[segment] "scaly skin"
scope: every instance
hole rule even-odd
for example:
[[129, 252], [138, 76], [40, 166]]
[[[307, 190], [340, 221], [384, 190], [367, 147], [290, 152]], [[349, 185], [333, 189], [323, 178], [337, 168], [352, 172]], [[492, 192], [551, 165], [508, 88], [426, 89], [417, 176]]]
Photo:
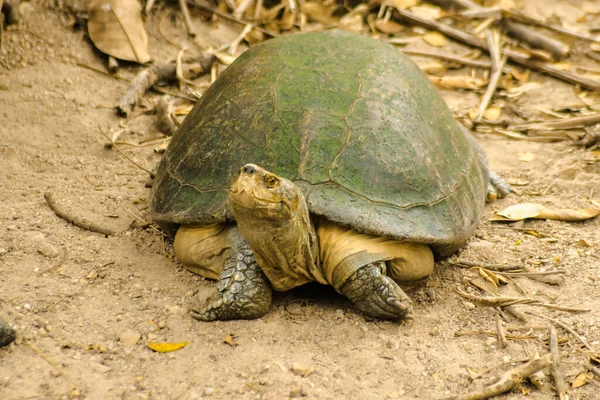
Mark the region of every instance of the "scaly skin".
[[412, 319], [411, 310], [412, 301], [392, 279], [382, 273], [382, 262], [376, 262], [365, 266], [356, 271], [340, 288], [340, 292], [352, 302], [357, 309], [368, 316], [376, 318], [397, 320]]
[[268, 280], [256, 262], [254, 253], [246, 241], [241, 239], [239, 243], [227, 258], [216, 288], [217, 292], [207, 299], [205, 303], [200, 305], [199, 310], [192, 310], [191, 314], [194, 318], [204, 321], [239, 319], [251, 319], [258, 318], [266, 314], [271, 302], [272, 290]]

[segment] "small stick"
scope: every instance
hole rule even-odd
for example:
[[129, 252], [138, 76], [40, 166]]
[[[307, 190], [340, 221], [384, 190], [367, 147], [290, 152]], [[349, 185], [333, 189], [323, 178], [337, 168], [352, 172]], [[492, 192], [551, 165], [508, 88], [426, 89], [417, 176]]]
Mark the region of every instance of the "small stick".
[[503, 275], [508, 276], [525, 277], [540, 276], [552, 275], [565, 274], [565, 271], [533, 271], [529, 272], [502, 272], [499, 274]]
[[529, 27], [513, 21], [503, 21], [503, 25], [507, 31], [508, 35], [518, 40], [528, 43], [531, 47], [545, 50], [549, 52], [555, 60], [560, 60], [568, 56], [570, 49], [566, 44], [533, 30]]
[[517, 131], [528, 130], [532, 129], [541, 130], [569, 129], [579, 128], [596, 124], [600, 122], [600, 113], [596, 113], [594, 114], [569, 118], [563, 120], [553, 121], [547, 121], [528, 123], [510, 126], [506, 129]]
[[58, 372], [67, 382], [70, 386], [70, 392], [72, 393], [78, 390], [70, 378], [62, 368], [48, 356], [44, 354], [41, 350], [26, 341], [22, 341], [24, 345], [29, 348], [35, 353], [42, 358], [58, 371]]
[[156, 121], [155, 125], [159, 131], [167, 136], [171, 136], [175, 133], [178, 128], [177, 124], [175, 122], [172, 118], [174, 107], [172, 101], [171, 102], [168, 95], [166, 96], [162, 96], [158, 101], [156, 105]]
[[73, 216], [57, 204], [53, 196], [50, 192], [44, 193], [44, 197], [47, 202], [49, 207], [54, 211], [57, 216], [74, 225], [82, 229], [102, 234], [108, 236], [117, 235], [114, 231], [109, 228], [104, 227], [95, 223], [87, 221], [83, 218], [77, 216]]
[[190, 15], [189, 10], [187, 6], [186, 0], [179, 0], [179, 5], [184, 18], [184, 22], [186, 26], [186, 28], [190, 37], [196, 37], [197, 34], [194, 27], [193, 26]]
[[[569, 52], [569, 47], [565, 44], [559, 41], [537, 32], [530, 27], [519, 23], [504, 20], [503, 25], [507, 33], [511, 36], [530, 45], [532, 47], [542, 49], [551, 53], [557, 61], [567, 56]], [[497, 20], [501, 18], [503, 10], [498, 8], [489, 8], [483, 7], [471, 0], [450, 0], [449, 3], [466, 9], [472, 13], [460, 13], [464, 16], [472, 16], [479, 17], [479, 14], [485, 13]]]
[[578, 339], [588, 350], [593, 351], [594, 351], [593, 347], [588, 344], [586, 340], [574, 331], [571, 327], [557, 319], [553, 318], [540, 314], [528, 311], [527, 313], [531, 315], [534, 315], [543, 318], [552, 322], [558, 325], [569, 332], [570, 333]]
[[[115, 143], [111, 141], [112, 145], [112, 149], [113, 148], [134, 165], [142, 170], [146, 172], [153, 178], [155, 177], [155, 174], [151, 171], [145, 168], [139, 164], [130, 157], [119, 148]], [[105, 136], [108, 140], [112, 139], [107, 135], [100, 129], [99, 128], [100, 133]]]
[[522, 23], [533, 24], [562, 34], [583, 40], [598, 43], [600, 43], [600, 38], [581, 34], [567, 29], [559, 25], [552, 24], [548, 24], [543, 21], [540, 21], [526, 16], [521, 14], [518, 14], [508, 10], [503, 10], [503, 13], [511, 19]]
[[481, 371], [477, 374], [472, 376], [470, 376], [471, 380], [479, 379], [481, 377], [493, 370], [499, 368], [515, 363], [521, 363], [525, 362], [530, 361], [530, 358], [524, 358], [526, 359], [521, 359], [512, 361], [504, 362], [498, 364]]
[[474, 60], [458, 56], [454, 56], [449, 54], [442, 54], [435, 52], [417, 51], [400, 49], [405, 54], [411, 56], [418, 56], [423, 57], [436, 58], [444, 60], [451, 61], [472, 67], [485, 68], [491, 68], [492, 64], [490, 62]]
[[499, 309], [497, 309], [497, 313], [495, 319], [498, 339], [501, 344], [502, 348], [506, 347], [508, 342], [505, 334]]
[[492, 74], [491, 74], [488, 86], [479, 106], [475, 122], [481, 122], [481, 119], [491, 100], [495, 92], [500, 78], [507, 60], [506, 55], [500, 56], [501, 49], [500, 48], [500, 36], [496, 30], [486, 30], [486, 36], [492, 60]]
[[[488, 331], [480, 330], [478, 331], [473, 331], [457, 332], [454, 334], [456, 337], [465, 336], [484, 335], [492, 337], [498, 337], [498, 331]], [[505, 338], [509, 340], [532, 340], [537, 338], [529, 335], [523, 336], [524, 335], [509, 334], [505, 334]]]
[[600, 377], [600, 368], [590, 365], [589, 364], [586, 368], [591, 372], [597, 376]]
[[505, 372], [497, 382], [484, 388], [483, 389], [466, 394], [451, 397], [444, 400], [483, 400], [501, 394], [510, 390], [522, 382], [528, 377], [534, 373], [552, 365], [551, 354], [548, 354], [543, 357], [533, 359], [526, 363]]
[[462, 268], [473, 267], [481, 267], [489, 270], [496, 271], [505, 271], [518, 269], [522, 269], [522, 266], [515, 264], [488, 264], [476, 261], [459, 260], [451, 264]]
[[[600, 83], [599, 81], [561, 70], [548, 63], [535, 60], [510, 49], [503, 49], [502, 53], [506, 55], [509, 60], [552, 76], [567, 82], [580, 85], [594, 91], [600, 91]], [[415, 24], [429, 29], [436, 30], [456, 40], [471, 46], [483, 49], [489, 51], [487, 44], [482, 40], [466, 32], [443, 23], [422, 17], [404, 9], [395, 9], [394, 14]]]
[[499, 307], [505, 307], [509, 305], [522, 304], [526, 304], [534, 306], [539, 306], [563, 311], [578, 312], [589, 312], [591, 309], [586, 309], [562, 306], [553, 304], [545, 303], [533, 298], [519, 297], [482, 297], [466, 293], [459, 290], [455, 290], [460, 296], [469, 300], [477, 302], [484, 306]]
[[564, 376], [560, 367], [560, 355], [558, 341], [558, 337], [556, 329], [552, 324], [549, 328], [550, 340], [550, 349], [552, 356], [553, 364], [551, 368], [551, 371], [560, 400], [568, 400], [568, 395]]
[[519, 310], [514, 307], [516, 306], [507, 306], [503, 309], [507, 312], [511, 314], [516, 318], [526, 323], [529, 322], [529, 318], [522, 312]]

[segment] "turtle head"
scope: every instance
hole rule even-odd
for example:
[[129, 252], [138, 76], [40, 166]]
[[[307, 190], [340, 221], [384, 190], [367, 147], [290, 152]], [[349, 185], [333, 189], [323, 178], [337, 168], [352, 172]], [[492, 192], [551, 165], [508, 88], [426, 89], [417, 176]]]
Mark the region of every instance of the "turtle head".
[[300, 188], [290, 181], [274, 174], [254, 164], [247, 164], [241, 168], [237, 177], [232, 184], [229, 191], [229, 200], [237, 219], [242, 216], [273, 221], [286, 221], [295, 218], [303, 203]]

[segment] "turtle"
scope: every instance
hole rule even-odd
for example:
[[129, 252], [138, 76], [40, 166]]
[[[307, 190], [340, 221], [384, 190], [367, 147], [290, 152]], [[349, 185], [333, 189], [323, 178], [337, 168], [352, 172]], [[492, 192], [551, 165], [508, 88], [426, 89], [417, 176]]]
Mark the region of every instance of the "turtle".
[[411, 301], [399, 285], [419, 282], [433, 272], [434, 261], [449, 256], [466, 243], [481, 218], [486, 197], [504, 197], [510, 189], [497, 175], [490, 172], [485, 154], [470, 134], [456, 122], [441, 96], [415, 63], [391, 45], [360, 35], [339, 30], [292, 34], [254, 45], [234, 61], [208, 89], [175, 132], [157, 170], [150, 196], [150, 215], [165, 231], [174, 233], [174, 249], [178, 262], [204, 277], [218, 280], [213, 292], [190, 311], [193, 317], [203, 321], [258, 318], [268, 313], [273, 291], [285, 291], [312, 281], [332, 286], [367, 317], [402, 321], [413, 317]]

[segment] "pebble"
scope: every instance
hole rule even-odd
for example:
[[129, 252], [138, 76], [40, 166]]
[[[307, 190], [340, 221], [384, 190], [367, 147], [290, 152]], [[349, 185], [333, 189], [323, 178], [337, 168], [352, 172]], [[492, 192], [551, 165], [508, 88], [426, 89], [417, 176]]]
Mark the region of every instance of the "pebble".
[[474, 310], [476, 306], [475, 305], [474, 303], [466, 301], [463, 301], [463, 303], [466, 309], [470, 310]]
[[209, 397], [213, 395], [214, 393], [214, 388], [210, 387], [206, 387], [204, 390], [204, 396]]
[[125, 345], [130, 346], [132, 346], [136, 344], [141, 338], [141, 334], [132, 330], [126, 330], [119, 335], [119, 341]]
[[110, 371], [112, 369], [111, 368], [105, 365], [98, 363], [94, 362], [90, 362], [89, 364], [92, 369], [93, 370], [100, 373], [106, 373]]
[[166, 310], [170, 313], [176, 315], [185, 315], [186, 313], [186, 312], [183, 308], [176, 305], [172, 306], [166, 306]]
[[6, 248], [4, 248], [0, 247], [0, 256], [1, 256], [7, 253], [8, 252]]
[[37, 251], [41, 254], [48, 258], [53, 258], [57, 257], [60, 253], [58, 249], [56, 247], [45, 240], [42, 241], [37, 244]]
[[308, 367], [302, 365], [298, 363], [292, 363], [290, 370], [297, 376], [306, 377], [312, 373], [312, 369]]

